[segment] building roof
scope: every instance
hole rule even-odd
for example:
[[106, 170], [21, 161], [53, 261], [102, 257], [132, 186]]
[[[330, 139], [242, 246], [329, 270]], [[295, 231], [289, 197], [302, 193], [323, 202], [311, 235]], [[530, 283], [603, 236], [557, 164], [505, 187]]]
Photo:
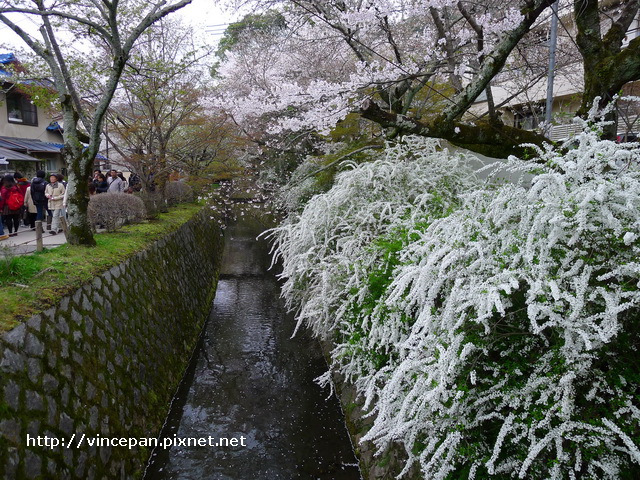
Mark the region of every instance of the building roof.
[[[13, 53], [8, 53], [4, 54], [0, 54], [0, 76], [4, 77], [8, 77], [6, 81], [10, 83], [14, 83], [18, 85], [22, 84], [25, 85], [35, 85], [51, 89], [55, 88], [54, 83], [50, 80], [46, 78], [20, 78], [12, 80], [11, 77], [14, 77], [16, 71], [24, 73], [25, 72], [24, 68]], [[7, 69], [7, 65], [13, 65], [13, 69]]]
[[34, 139], [11, 137], [0, 136], [0, 147], [27, 153], [27, 154], [35, 152], [42, 153], [60, 153], [60, 146], [42, 141], [38, 139]]
[[15, 65], [19, 63], [16, 57], [13, 53], [7, 53], [5, 54], [0, 54], [0, 76], [6, 77], [10, 77], [14, 74], [10, 71], [6, 69], [8, 65]]
[[[105, 161], [108, 161], [108, 158], [99, 153], [94, 157], [97, 159]], [[48, 144], [60, 148], [58, 149], [62, 149], [64, 146], [64, 144], [58, 143], [53, 143], [51, 142]], [[85, 145], [84, 149], [88, 148]]]
[[37, 162], [42, 160], [40, 160], [25, 154], [12, 150], [5, 148], [0, 147], [0, 158], [4, 157], [7, 161], [33, 161]]

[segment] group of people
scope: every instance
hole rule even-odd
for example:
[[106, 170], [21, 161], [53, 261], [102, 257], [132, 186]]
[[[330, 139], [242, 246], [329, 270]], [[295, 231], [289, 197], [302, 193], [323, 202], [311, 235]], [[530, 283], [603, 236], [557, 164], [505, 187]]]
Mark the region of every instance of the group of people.
[[[5, 175], [0, 181], [0, 211], [2, 220], [0, 224], [0, 241], [17, 235], [21, 220], [34, 231], [36, 220], [44, 220], [46, 215], [48, 233], [52, 235], [60, 233], [60, 218], [66, 215], [67, 197], [67, 185], [62, 174], [52, 173], [49, 177], [49, 182], [45, 181], [46, 173], [40, 169], [31, 181], [27, 180], [20, 172]], [[89, 181], [89, 195], [104, 193], [132, 193], [139, 189], [140, 182], [132, 178], [131, 185], [120, 171], [110, 170], [107, 177], [101, 170], [95, 169], [93, 177]], [[5, 227], [9, 233], [5, 235]]]
[[131, 185], [127, 180], [122, 173], [114, 169], [110, 170], [108, 176], [101, 172], [101, 170], [95, 169], [93, 178], [89, 181], [89, 191], [90, 195], [104, 193], [132, 193], [136, 191], [136, 187], [140, 183], [131, 182]]
[[[3, 177], [0, 184], [0, 210], [2, 217], [0, 224], [0, 241], [17, 235], [21, 220], [34, 231], [36, 220], [44, 220], [47, 214], [47, 223], [50, 234], [54, 235], [61, 232], [60, 225], [60, 219], [63, 215], [66, 207], [67, 191], [63, 175], [55, 173], [50, 175], [48, 183], [45, 179], [46, 173], [40, 169], [31, 181], [27, 180], [20, 172], [16, 172], [12, 175], [8, 174]], [[8, 229], [8, 234], [5, 234], [4, 228]]]

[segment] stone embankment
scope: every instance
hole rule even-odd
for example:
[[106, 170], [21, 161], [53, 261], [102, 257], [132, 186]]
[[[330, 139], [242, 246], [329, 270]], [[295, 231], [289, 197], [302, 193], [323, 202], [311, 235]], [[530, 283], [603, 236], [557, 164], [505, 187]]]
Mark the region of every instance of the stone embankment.
[[213, 299], [222, 247], [222, 238], [216, 222], [210, 220], [207, 212], [202, 211], [198, 216], [140, 253], [99, 276], [54, 306], [6, 333], [0, 339], [0, 471], [6, 479], [64, 478], [95, 479], [139, 477], [150, 450], [144, 446], [131, 448], [113, 445], [114, 439], [143, 439], [156, 437], [163, 423], [169, 402], [187, 364]]

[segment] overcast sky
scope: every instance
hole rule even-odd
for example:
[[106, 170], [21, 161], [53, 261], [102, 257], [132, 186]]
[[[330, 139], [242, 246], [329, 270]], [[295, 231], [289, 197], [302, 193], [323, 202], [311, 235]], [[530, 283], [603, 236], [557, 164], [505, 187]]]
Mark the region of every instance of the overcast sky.
[[[173, 15], [179, 16], [195, 27], [195, 31], [203, 35], [209, 44], [219, 40], [227, 25], [232, 22], [239, 20], [242, 15], [237, 12], [224, 10], [218, 6], [216, 0], [194, 0], [188, 5]], [[24, 47], [22, 41], [7, 27], [0, 22], [0, 53], [5, 53], [15, 50], [12, 46]], [[16, 15], [11, 16], [20, 27], [29, 32], [37, 32], [34, 22], [26, 15], [22, 18], [16, 20]]]

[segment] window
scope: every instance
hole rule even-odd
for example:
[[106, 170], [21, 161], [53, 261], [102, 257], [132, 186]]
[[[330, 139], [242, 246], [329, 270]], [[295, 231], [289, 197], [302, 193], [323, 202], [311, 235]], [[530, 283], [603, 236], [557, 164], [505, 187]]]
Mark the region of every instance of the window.
[[514, 117], [514, 127], [519, 129], [532, 130], [538, 127], [540, 123], [544, 120], [544, 107], [537, 105], [525, 105], [520, 108], [514, 109], [513, 113]]
[[6, 101], [8, 116], [8, 121], [11, 123], [20, 123], [25, 125], [38, 126], [37, 109], [36, 107], [27, 96], [17, 93], [12, 92], [7, 94]]

